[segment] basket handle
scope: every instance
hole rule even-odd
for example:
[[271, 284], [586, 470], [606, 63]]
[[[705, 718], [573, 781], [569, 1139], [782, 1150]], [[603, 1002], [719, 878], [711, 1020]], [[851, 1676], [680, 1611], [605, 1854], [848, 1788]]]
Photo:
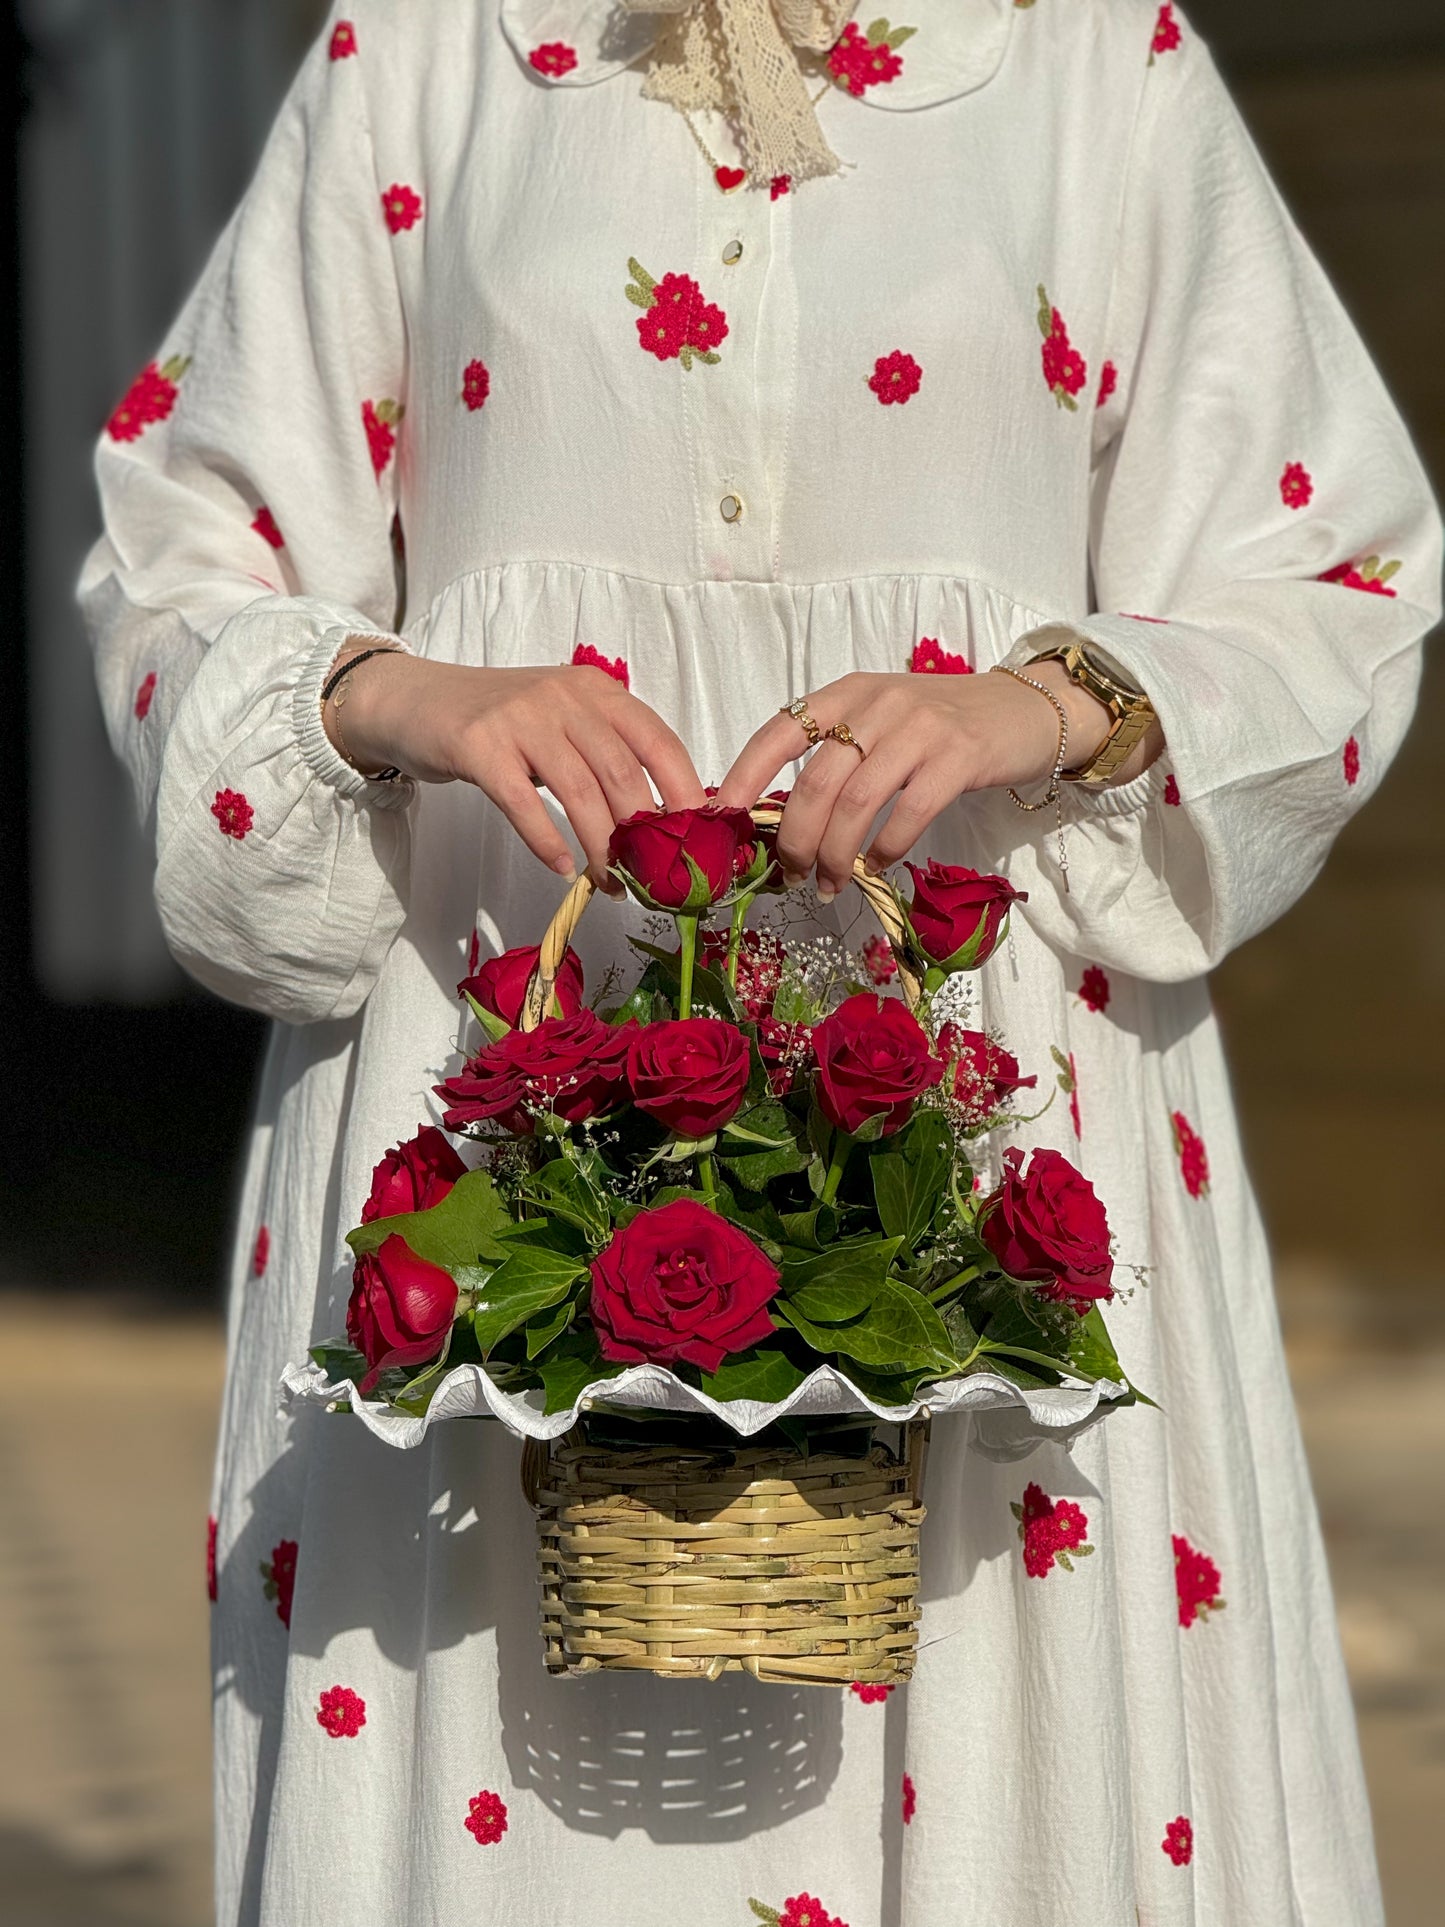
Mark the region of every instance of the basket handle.
[[[573, 937], [597, 887], [584, 871], [577, 877], [553, 915], [541, 940], [538, 962], [530, 980], [521, 1013], [520, 1029], [534, 1031], [550, 1006], [556, 980]], [[907, 958], [906, 931], [892, 888], [881, 878], [868, 870], [861, 854], [854, 862], [853, 879], [878, 920], [894, 954], [905, 999], [912, 1011], [918, 1008], [923, 987]], [[749, 812], [758, 828], [776, 828], [781, 819], [781, 807], [762, 803]]]

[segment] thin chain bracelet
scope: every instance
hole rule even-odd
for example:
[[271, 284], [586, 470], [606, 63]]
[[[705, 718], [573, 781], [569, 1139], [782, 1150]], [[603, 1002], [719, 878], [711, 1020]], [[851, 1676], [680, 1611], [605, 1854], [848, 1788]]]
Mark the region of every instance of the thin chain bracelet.
[[992, 668], [1037, 691], [1049, 701], [1059, 717], [1059, 738], [1057, 752], [1046, 794], [1035, 802], [1024, 802], [1013, 785], [1008, 788], [1008, 795], [1018, 808], [1027, 813], [1034, 813], [1052, 804], [1056, 814], [1059, 865], [1066, 894], [1070, 894], [1067, 853], [1062, 812], [1060, 781], [1067, 757], [1068, 721], [1066, 710], [1056, 695], [1040, 682], [1007, 665], [995, 664]]
[[361, 770], [347, 748], [342, 730], [340, 712], [349, 693], [349, 677], [352, 671], [374, 656], [391, 653], [403, 653], [396, 644], [382, 643], [357, 652], [329, 674], [320, 692], [319, 707], [324, 719], [326, 701], [332, 700], [337, 749], [348, 766], [369, 781], [389, 783], [402, 780], [403, 774], [396, 766], [387, 766], [374, 774]]

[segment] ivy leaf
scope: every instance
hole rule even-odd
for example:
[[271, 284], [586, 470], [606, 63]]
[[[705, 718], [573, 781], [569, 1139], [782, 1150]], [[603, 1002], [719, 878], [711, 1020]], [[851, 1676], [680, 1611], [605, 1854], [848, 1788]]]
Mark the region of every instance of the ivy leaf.
[[416, 1256], [450, 1271], [482, 1261], [500, 1263], [507, 1254], [503, 1239], [516, 1230], [506, 1204], [495, 1189], [489, 1172], [473, 1169], [460, 1178], [442, 1201], [425, 1211], [379, 1219], [360, 1226], [348, 1234], [347, 1242], [358, 1255], [377, 1251], [389, 1235], [400, 1234]]
[[589, 1383], [618, 1376], [627, 1368], [622, 1363], [603, 1360], [593, 1333], [574, 1330], [565, 1334], [546, 1355], [537, 1361], [535, 1371], [541, 1379], [545, 1393], [545, 1414], [550, 1415], [570, 1409]]
[[876, 1288], [856, 1279], [845, 1281], [824, 1277], [789, 1292], [788, 1304], [811, 1322], [821, 1324], [837, 1324], [856, 1319], [869, 1309], [876, 1294]]
[[537, 1312], [549, 1308], [563, 1299], [586, 1268], [576, 1257], [539, 1246], [519, 1247], [486, 1281], [481, 1298], [472, 1312], [471, 1322], [482, 1357], [487, 1358], [498, 1343]]
[[787, 1398], [808, 1375], [779, 1349], [763, 1347], [737, 1354], [724, 1360], [715, 1374], [699, 1373], [700, 1390], [719, 1401], [754, 1400], [765, 1403], [775, 1403]]
[[601, 1247], [611, 1236], [611, 1221], [607, 1205], [586, 1171], [569, 1157], [564, 1156], [546, 1164], [529, 1178], [523, 1187], [523, 1195], [552, 1216], [559, 1218], [583, 1231], [590, 1245]]
[[836, 1237], [839, 1226], [839, 1215], [834, 1205], [819, 1203], [806, 1211], [781, 1213], [780, 1221], [786, 1243], [812, 1251], [821, 1251], [831, 1246]]
[[[701, 1003], [741, 1022], [742, 1012], [735, 995], [724, 974], [700, 962], [695, 965], [692, 990], [694, 1012]], [[629, 940], [635, 950], [651, 959], [655, 968], [644, 973], [643, 984], [649, 988], [663, 987], [667, 992], [675, 1009], [680, 998], [681, 956], [635, 937]]]
[[325, 1374], [328, 1380], [334, 1383], [344, 1379], [358, 1385], [368, 1370], [367, 1361], [361, 1353], [348, 1346], [339, 1344], [320, 1344], [310, 1349], [309, 1356]]
[[872, 1368], [917, 1368], [945, 1372], [955, 1369], [959, 1361], [952, 1354], [946, 1330], [938, 1313], [916, 1292], [891, 1280], [884, 1280], [864, 1316], [846, 1324], [817, 1325], [794, 1310], [791, 1299], [776, 1299], [774, 1307], [823, 1356], [839, 1354]]
[[524, 1328], [527, 1358], [533, 1360], [562, 1334], [572, 1322], [577, 1308], [575, 1302], [567, 1299], [548, 1313], [527, 1323]]
[[835, 1285], [860, 1284], [870, 1293], [884, 1282], [901, 1245], [901, 1239], [862, 1238], [838, 1242], [821, 1252], [787, 1251], [783, 1259], [783, 1289], [790, 1293], [803, 1286], [820, 1281]]
[[919, 1111], [905, 1129], [890, 1141], [890, 1149], [875, 1151], [870, 1158], [872, 1184], [880, 1221], [885, 1232], [901, 1239], [910, 1248], [916, 1247], [933, 1223], [945, 1192], [953, 1161], [953, 1139], [948, 1123], [941, 1111]]

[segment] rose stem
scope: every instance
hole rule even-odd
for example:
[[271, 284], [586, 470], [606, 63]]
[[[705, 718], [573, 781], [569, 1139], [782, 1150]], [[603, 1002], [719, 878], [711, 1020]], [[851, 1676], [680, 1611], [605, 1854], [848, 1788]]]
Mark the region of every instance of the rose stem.
[[936, 1304], [969, 1283], [980, 1274], [983, 1269], [982, 1264], [976, 1264], [955, 1274], [926, 1294], [930, 1301]]
[[820, 1198], [822, 1204], [833, 1204], [855, 1141], [850, 1135], [840, 1130], [835, 1133], [831, 1149], [831, 1159]]
[[692, 987], [697, 947], [699, 918], [697, 914], [680, 914], [676, 916], [681, 942], [681, 955], [679, 1001], [679, 1017], [685, 1019], [691, 1016]]
[[710, 1208], [716, 1209], [717, 1191], [716, 1175], [712, 1155], [706, 1151], [698, 1154], [697, 1165], [702, 1188]]
[[729, 984], [735, 991], [736, 987], [741, 944], [746, 916], [752, 900], [751, 895], [739, 898], [733, 909], [726, 963], [726, 973]]

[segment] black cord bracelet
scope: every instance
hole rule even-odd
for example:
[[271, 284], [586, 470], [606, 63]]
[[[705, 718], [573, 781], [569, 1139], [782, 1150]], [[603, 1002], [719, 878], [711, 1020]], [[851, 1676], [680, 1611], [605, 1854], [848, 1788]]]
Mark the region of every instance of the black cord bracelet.
[[[319, 706], [324, 715], [325, 704], [341, 686], [354, 669], [374, 656], [389, 653], [402, 653], [396, 645], [387, 643], [378, 645], [359, 651], [331, 673], [320, 691]], [[337, 718], [338, 746], [345, 761], [358, 774], [368, 781], [386, 783], [402, 780], [402, 772], [397, 766], [389, 766], [373, 774], [359, 769], [346, 750], [341, 734], [339, 712]], [[338, 700], [337, 711], [342, 706]]]

